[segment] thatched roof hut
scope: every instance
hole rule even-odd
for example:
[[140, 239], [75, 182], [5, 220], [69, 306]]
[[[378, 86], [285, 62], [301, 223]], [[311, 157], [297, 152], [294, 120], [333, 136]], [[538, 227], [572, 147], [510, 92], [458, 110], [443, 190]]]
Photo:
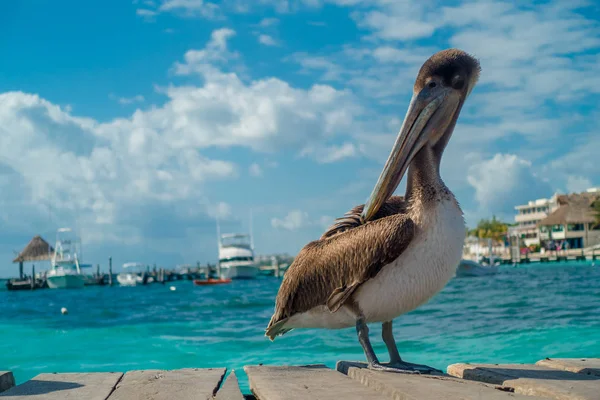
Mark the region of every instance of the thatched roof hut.
[[538, 226], [565, 225], [569, 224], [592, 223], [596, 221], [596, 216], [593, 207], [594, 202], [599, 200], [600, 196], [596, 193], [579, 193], [581, 194], [560, 195], [557, 199], [559, 206], [556, 210], [538, 223]]
[[18, 263], [50, 260], [51, 254], [54, 250], [41, 236], [37, 235], [26, 246], [13, 261], [13, 263]]

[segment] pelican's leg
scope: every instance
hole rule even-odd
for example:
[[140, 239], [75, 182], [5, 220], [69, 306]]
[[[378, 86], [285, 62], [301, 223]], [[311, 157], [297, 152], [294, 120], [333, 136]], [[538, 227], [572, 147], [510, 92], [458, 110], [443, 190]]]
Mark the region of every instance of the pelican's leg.
[[390, 367], [381, 365], [373, 349], [368, 336], [369, 330], [367, 325], [362, 316], [357, 319], [356, 326], [357, 333], [359, 341], [362, 346], [368, 362], [368, 368], [372, 370], [411, 374], [419, 374], [419, 370], [414, 370]]
[[399, 372], [407, 370], [413, 373], [429, 374], [433, 372], [442, 373], [443, 372], [425, 365], [409, 363], [402, 360], [399, 354], [393, 334], [392, 325], [392, 321], [387, 321], [382, 324], [382, 338], [387, 347], [390, 358], [389, 366], [395, 369], [402, 370], [397, 372]]
[[393, 334], [392, 325], [392, 321], [387, 321], [382, 324], [382, 338], [387, 347], [390, 358], [390, 365], [396, 364], [402, 362], [401, 358], [398, 351]]

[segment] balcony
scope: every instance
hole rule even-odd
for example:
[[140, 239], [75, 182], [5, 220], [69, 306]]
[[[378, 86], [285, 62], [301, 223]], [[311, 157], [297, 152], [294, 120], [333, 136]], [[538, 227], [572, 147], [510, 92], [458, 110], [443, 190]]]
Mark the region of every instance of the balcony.
[[536, 213], [523, 214], [519, 214], [515, 215], [515, 222], [521, 223], [519, 222], [533, 221], [537, 221], [542, 219], [546, 217], [548, 213], [542, 212], [534, 212]]

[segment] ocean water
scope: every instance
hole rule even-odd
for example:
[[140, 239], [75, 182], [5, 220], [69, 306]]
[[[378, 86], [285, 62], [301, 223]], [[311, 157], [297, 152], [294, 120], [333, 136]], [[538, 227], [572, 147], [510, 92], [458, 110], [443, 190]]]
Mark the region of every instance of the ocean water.
[[[271, 342], [263, 334], [270, 317], [280, 279], [266, 278], [260, 280], [234, 282], [228, 285], [193, 287], [191, 280], [140, 287], [88, 287], [81, 290], [41, 290], [30, 292], [9, 292], [0, 288], [0, 370], [12, 370], [19, 384], [42, 372], [123, 371], [135, 369], [173, 369], [189, 367], [225, 367], [236, 369], [243, 392], [249, 392], [242, 366], [257, 363], [294, 365], [322, 363], [334, 368], [337, 359], [363, 360], [364, 356], [353, 328], [335, 331], [313, 330], [295, 330]], [[428, 364], [441, 369], [455, 362], [534, 362], [545, 357], [600, 357], [600, 267], [587, 262], [561, 265], [543, 264], [524, 267], [503, 266], [497, 276], [453, 279], [444, 290], [424, 306], [395, 320], [394, 329], [400, 353], [408, 361]], [[380, 338], [380, 327], [374, 324], [371, 329], [372, 343], [384, 362], [387, 357], [386, 349]], [[68, 307], [69, 315], [61, 315], [60, 307]]]

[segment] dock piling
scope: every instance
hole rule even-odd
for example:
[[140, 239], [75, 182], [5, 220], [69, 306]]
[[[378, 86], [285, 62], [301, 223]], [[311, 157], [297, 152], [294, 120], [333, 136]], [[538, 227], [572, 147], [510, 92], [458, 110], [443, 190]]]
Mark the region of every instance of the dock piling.
[[112, 257], [109, 257], [109, 286], [111, 286], [113, 285], [113, 281], [112, 264]]
[[33, 263], [32, 268], [31, 285], [31, 290], [34, 290], [35, 288], [35, 266]]

